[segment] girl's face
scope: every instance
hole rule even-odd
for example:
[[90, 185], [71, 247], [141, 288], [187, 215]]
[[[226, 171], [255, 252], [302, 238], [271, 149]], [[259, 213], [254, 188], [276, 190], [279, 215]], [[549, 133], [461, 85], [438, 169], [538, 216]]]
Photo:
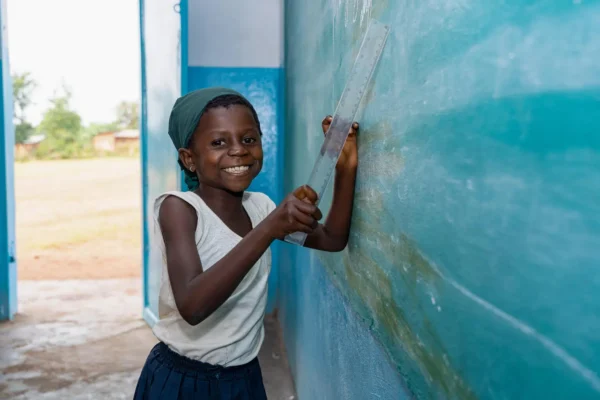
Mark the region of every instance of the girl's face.
[[180, 149], [180, 158], [186, 167], [196, 172], [201, 184], [237, 193], [245, 191], [262, 169], [263, 153], [260, 133], [251, 111], [244, 105], [232, 105], [227, 107], [220, 107], [207, 110], [201, 118], [192, 138], [189, 149]]

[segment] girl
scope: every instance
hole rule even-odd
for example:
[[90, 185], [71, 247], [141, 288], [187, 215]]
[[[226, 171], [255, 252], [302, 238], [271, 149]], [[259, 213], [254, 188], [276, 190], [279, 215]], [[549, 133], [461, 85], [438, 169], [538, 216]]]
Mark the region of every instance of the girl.
[[[306, 247], [327, 251], [342, 251], [348, 240], [358, 158], [356, 140], [358, 124], [354, 124], [336, 168], [334, 198], [330, 213], [324, 225], [317, 223], [323, 216], [314, 204], [318, 196], [310, 187], [304, 186], [297, 189], [277, 207], [265, 194], [245, 191], [261, 170], [263, 159], [260, 124], [254, 107], [236, 91], [220, 88], [208, 88], [189, 93], [176, 101], [169, 120], [169, 134], [179, 153], [179, 164], [185, 172], [189, 192], [169, 192], [159, 196], [155, 202], [156, 244], [163, 255], [162, 278], [159, 297], [159, 320], [152, 330], [160, 341], [152, 350], [142, 370], [134, 396], [136, 400], [151, 399], [267, 399], [257, 356], [264, 337], [263, 322], [267, 292], [267, 281], [271, 263], [269, 246], [276, 239], [282, 239], [288, 234], [298, 231], [307, 232]], [[324, 133], [332, 121], [330, 116], [321, 123]]]

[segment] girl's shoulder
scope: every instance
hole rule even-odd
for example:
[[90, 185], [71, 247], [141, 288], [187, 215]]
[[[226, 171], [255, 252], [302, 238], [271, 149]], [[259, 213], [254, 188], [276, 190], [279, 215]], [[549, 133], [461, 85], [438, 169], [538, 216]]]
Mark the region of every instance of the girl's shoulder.
[[186, 192], [182, 191], [172, 190], [174, 191], [170, 191], [164, 192], [155, 198], [154, 203], [155, 208], [160, 206], [166, 198], [173, 196], [179, 198], [184, 201], [193, 205], [196, 201], [197, 196], [193, 192], [187, 191]]
[[[189, 191], [169, 191], [161, 194], [154, 200], [154, 213], [157, 218], [160, 211], [160, 208], [165, 199], [171, 196], [179, 198], [193, 207], [197, 212], [199, 218], [206, 213], [212, 214], [212, 212], [200, 197], [193, 192]], [[255, 192], [245, 191], [243, 200], [247, 210], [250, 209], [255, 213], [264, 218], [274, 210], [276, 206], [272, 199], [267, 195], [261, 192]]]
[[187, 201], [191, 199], [195, 196], [196, 196], [194, 192], [190, 191], [185, 191], [174, 190], [170, 191], [167, 191], [160, 194], [155, 198], [155, 201], [160, 201], [161, 199], [163, 200], [169, 196], [173, 196], [181, 198]]
[[155, 218], [158, 218], [162, 205], [167, 198], [171, 197], [175, 197], [180, 199], [191, 206], [196, 210], [198, 214], [201, 214], [201, 206], [199, 202], [200, 198], [192, 192], [186, 191], [187, 192], [173, 190], [175, 191], [171, 191], [165, 192], [156, 197], [154, 201], [154, 212]]

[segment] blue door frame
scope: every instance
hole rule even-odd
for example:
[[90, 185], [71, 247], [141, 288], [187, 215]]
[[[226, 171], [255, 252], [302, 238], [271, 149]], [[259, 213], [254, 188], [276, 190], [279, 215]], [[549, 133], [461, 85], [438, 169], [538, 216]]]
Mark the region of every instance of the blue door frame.
[[[180, 173], [177, 161], [177, 154], [167, 134], [170, 109], [181, 92], [181, 80], [185, 79], [183, 73], [184, 57], [181, 51], [183, 44], [181, 15], [186, 4], [175, 1], [167, 2], [160, 0], [139, 0], [140, 20], [141, 80], [141, 108], [140, 119], [141, 141], [141, 157], [143, 264], [142, 278], [143, 292], [143, 318], [152, 327], [159, 317], [158, 300], [161, 277], [161, 255], [156, 252], [152, 245], [154, 228], [154, 212], [153, 207], [154, 199], [163, 192], [180, 189]], [[147, 26], [155, 27], [147, 30]]]
[[144, 16], [144, 0], [139, 0], [140, 47], [141, 87], [139, 124], [140, 128], [140, 149], [142, 201], [141, 203], [142, 221], [142, 285], [143, 317], [148, 322], [150, 318], [146, 315], [149, 309], [148, 278], [148, 268], [147, 268], [149, 253], [149, 236], [146, 224], [148, 212], [146, 203], [147, 195], [147, 183], [148, 179], [147, 172], [147, 166], [148, 162], [146, 149], [147, 147], [147, 100], [146, 77], [145, 54], [145, 39]]
[[2, 129], [2, 136], [0, 140], [0, 320], [12, 319], [17, 310], [17, 273], [15, 231], [15, 206], [14, 183], [14, 130], [12, 118], [13, 114], [12, 93], [12, 82], [10, 74], [6, 33], [6, 0], [0, 0], [0, 7], [2, 29], [0, 33], [2, 50], [0, 63], [2, 71], [0, 105], [1, 109], [0, 116], [0, 129]]

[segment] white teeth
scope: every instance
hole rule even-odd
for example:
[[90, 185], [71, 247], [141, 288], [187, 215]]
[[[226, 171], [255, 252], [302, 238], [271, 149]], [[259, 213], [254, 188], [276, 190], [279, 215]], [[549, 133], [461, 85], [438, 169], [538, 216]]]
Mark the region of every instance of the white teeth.
[[245, 172], [249, 169], [249, 166], [239, 166], [235, 167], [232, 167], [223, 169], [227, 172], [233, 174], [237, 174]]

